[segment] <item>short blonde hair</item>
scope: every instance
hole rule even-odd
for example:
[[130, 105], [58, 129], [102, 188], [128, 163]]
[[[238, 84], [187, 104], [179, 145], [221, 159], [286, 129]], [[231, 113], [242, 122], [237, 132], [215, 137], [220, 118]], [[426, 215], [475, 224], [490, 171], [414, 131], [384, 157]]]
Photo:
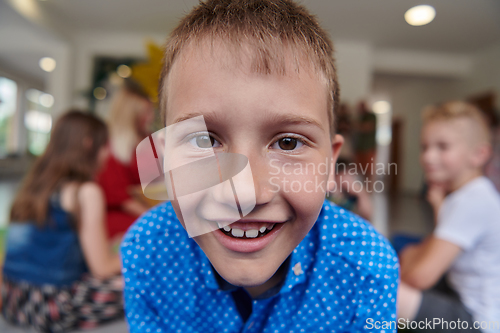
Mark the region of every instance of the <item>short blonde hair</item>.
[[303, 7], [290, 0], [206, 0], [201, 2], [188, 15], [183, 18], [171, 34], [165, 45], [164, 64], [160, 80], [159, 93], [159, 103], [161, 115], [164, 122], [167, 109], [167, 94], [166, 89], [168, 76], [176, 59], [185, 47], [193, 42], [207, 41], [211, 42], [218, 41], [241, 52], [241, 45], [250, 46], [251, 67], [253, 71], [265, 74], [278, 73], [284, 75], [286, 71], [286, 58], [292, 50], [293, 59], [297, 65], [300, 60], [306, 59], [314, 70], [325, 79], [328, 92], [328, 115], [330, 122], [331, 133], [334, 134], [334, 112], [337, 108], [339, 101], [339, 90], [333, 53], [333, 45], [327, 33], [319, 24], [316, 18]]
[[492, 137], [490, 126], [484, 113], [475, 106], [469, 103], [461, 101], [450, 101], [445, 103], [427, 107], [422, 111], [422, 118], [425, 125], [432, 122], [439, 121], [448, 121], [458, 119], [466, 119], [473, 125], [480, 141], [488, 143], [491, 143]]

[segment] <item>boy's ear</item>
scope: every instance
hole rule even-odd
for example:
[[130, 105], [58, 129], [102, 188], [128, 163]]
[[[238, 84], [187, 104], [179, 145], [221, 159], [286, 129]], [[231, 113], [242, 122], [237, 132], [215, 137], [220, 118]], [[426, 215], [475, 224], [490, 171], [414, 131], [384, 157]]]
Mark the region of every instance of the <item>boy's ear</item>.
[[475, 153], [473, 156], [473, 162], [475, 167], [481, 168], [485, 166], [491, 157], [492, 153], [492, 148], [490, 144], [489, 143], [485, 143], [483, 144], [479, 144], [475, 151]]
[[332, 165], [330, 166], [329, 171], [327, 186], [327, 192], [332, 192], [335, 187], [335, 164], [339, 155], [344, 142], [344, 137], [338, 134], [335, 134], [331, 141], [332, 152], [332, 156], [331, 161]]

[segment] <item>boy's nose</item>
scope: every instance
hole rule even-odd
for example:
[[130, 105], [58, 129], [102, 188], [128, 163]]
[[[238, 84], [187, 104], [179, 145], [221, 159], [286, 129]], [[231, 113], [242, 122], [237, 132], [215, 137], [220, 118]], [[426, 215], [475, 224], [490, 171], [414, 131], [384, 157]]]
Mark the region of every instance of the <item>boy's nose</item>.
[[240, 216], [240, 218], [248, 214], [255, 206], [256, 201], [255, 198], [255, 189], [250, 164], [246, 162], [246, 165], [243, 169], [233, 176], [214, 187], [211, 191], [213, 198], [218, 202], [237, 210]]
[[253, 182], [252, 172], [247, 157], [241, 154], [227, 153], [216, 153], [215, 157], [217, 161], [219, 175], [221, 183], [211, 188], [210, 192], [215, 201], [233, 210], [237, 210], [236, 214], [241, 218], [249, 213], [255, 206], [255, 190]]
[[256, 206], [263, 205], [270, 202], [276, 194], [276, 192], [273, 188], [270, 180], [271, 176], [271, 171], [269, 161], [265, 157], [261, 156], [254, 156], [248, 160], [252, 170], [253, 180], [255, 190]]
[[270, 175], [269, 164], [264, 158], [253, 154], [242, 154], [248, 157], [248, 163], [245, 168], [230, 180], [225, 182], [213, 189], [212, 193], [215, 200], [228, 206], [233, 207], [236, 200], [238, 208], [243, 216], [251, 212], [255, 206], [261, 205], [271, 201], [275, 194], [269, 180]]

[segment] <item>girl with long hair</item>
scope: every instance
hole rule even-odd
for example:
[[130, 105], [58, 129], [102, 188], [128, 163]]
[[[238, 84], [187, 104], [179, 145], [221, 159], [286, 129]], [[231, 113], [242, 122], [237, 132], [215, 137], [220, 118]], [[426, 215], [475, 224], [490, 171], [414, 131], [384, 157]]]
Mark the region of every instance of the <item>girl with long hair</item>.
[[105, 124], [93, 116], [77, 111], [71, 111], [61, 116], [55, 125], [45, 152], [36, 162], [26, 177], [12, 205], [8, 232], [2, 284], [2, 314], [9, 323], [20, 325], [29, 325], [42, 332], [64, 332], [71, 329], [93, 327], [123, 316], [123, 309], [121, 268], [119, 254], [113, 254], [106, 235], [105, 222], [105, 204], [103, 192], [93, 180], [108, 156], [108, 132]]

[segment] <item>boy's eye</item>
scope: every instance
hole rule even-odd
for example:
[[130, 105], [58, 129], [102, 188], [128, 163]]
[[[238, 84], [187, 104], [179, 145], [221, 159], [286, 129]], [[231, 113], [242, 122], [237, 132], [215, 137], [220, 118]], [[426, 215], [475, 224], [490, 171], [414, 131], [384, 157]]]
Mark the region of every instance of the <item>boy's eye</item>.
[[287, 150], [293, 150], [297, 148], [300, 148], [303, 144], [299, 139], [291, 137], [285, 137], [276, 141], [272, 146], [272, 148], [276, 149]]
[[215, 148], [220, 146], [220, 143], [210, 135], [208, 134], [201, 134], [191, 138], [190, 143], [196, 147], [202, 149]]

